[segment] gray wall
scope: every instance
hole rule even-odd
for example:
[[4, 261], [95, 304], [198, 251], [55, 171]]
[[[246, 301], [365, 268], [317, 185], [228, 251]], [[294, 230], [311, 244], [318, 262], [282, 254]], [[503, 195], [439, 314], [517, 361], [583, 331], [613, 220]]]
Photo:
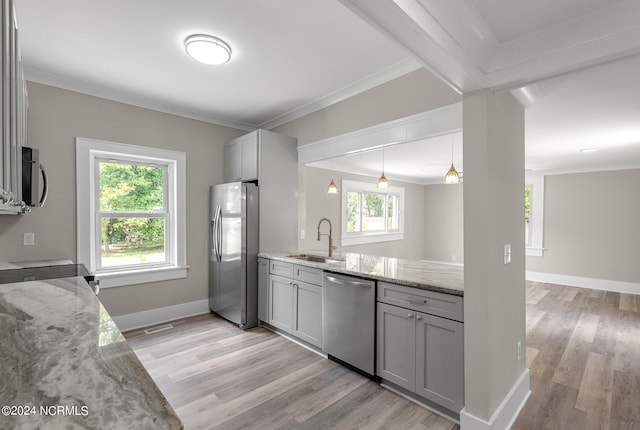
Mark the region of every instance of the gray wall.
[[[424, 259], [451, 263], [462, 264], [464, 260], [463, 191], [463, 184], [453, 185], [437, 184], [439, 185], [429, 185], [424, 187], [424, 226], [425, 230], [424, 243]], [[451, 257], [455, 255], [455, 260]]]
[[640, 194], [637, 189], [640, 184], [640, 169], [629, 170], [545, 176], [544, 229], [544, 245], [545, 251], [543, 257], [527, 257], [527, 270], [530, 271], [627, 282], [640, 283], [640, 266], [638, 262], [638, 242], [640, 238]]
[[[208, 186], [223, 181], [224, 143], [245, 132], [209, 124], [30, 82], [28, 86], [30, 106], [29, 119], [29, 141], [31, 146], [40, 149], [40, 157], [47, 170], [50, 181], [50, 192], [46, 206], [24, 216], [0, 216], [0, 261], [16, 261], [65, 258], [76, 262], [75, 136], [79, 136], [109, 141], [183, 151], [187, 153], [187, 261], [190, 266], [187, 279], [103, 289], [100, 297], [106, 308], [114, 316], [200, 300], [207, 298], [208, 268], [208, 246], [206, 233], [208, 213]], [[35, 232], [35, 246], [22, 246], [23, 232]]]
[[271, 131], [298, 138], [298, 146], [357, 130], [447, 105], [461, 101], [462, 97], [430, 73], [424, 69], [419, 69], [413, 72], [354, 96], [341, 102], [275, 128]]
[[[334, 243], [338, 248], [338, 252], [352, 252], [409, 259], [422, 259], [424, 254], [424, 234], [425, 228], [423, 220], [424, 208], [424, 193], [422, 185], [397, 182], [392, 178], [388, 178], [392, 186], [405, 187], [405, 235], [403, 240], [340, 247], [341, 223], [341, 181], [344, 179], [375, 183], [378, 179], [370, 177], [308, 167], [304, 167], [303, 171], [305, 188], [304, 192], [306, 196], [305, 218], [299, 222], [305, 225], [306, 238], [299, 241], [299, 250], [318, 250], [326, 252], [328, 248], [328, 239], [323, 235], [320, 242], [317, 241], [317, 224], [321, 218], [326, 217], [332, 221]], [[338, 194], [327, 194], [326, 189], [332, 178], [338, 186], [339, 190]], [[324, 223], [320, 230], [325, 234], [329, 228]]]

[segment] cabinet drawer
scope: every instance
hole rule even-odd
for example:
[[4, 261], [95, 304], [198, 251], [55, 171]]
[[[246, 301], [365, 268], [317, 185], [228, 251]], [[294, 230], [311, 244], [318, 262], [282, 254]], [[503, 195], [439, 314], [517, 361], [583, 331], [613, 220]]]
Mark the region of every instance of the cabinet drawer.
[[319, 269], [312, 268], [300, 265], [294, 265], [293, 272], [293, 279], [297, 280], [320, 286], [322, 285], [322, 278], [323, 270]]
[[293, 278], [293, 264], [280, 261], [276, 260], [270, 260], [270, 273], [272, 274], [279, 275], [284, 277]]
[[384, 282], [378, 282], [378, 288], [377, 293], [378, 301], [425, 313], [463, 322], [463, 299], [462, 297], [415, 288], [401, 285]]

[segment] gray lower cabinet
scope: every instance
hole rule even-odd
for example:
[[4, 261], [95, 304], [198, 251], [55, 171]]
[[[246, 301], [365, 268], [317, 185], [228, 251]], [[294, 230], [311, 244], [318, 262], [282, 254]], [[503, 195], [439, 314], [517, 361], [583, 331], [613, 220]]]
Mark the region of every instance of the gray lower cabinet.
[[268, 321], [271, 325], [288, 333], [292, 333], [293, 321], [294, 288], [292, 280], [276, 275], [271, 274], [269, 278], [269, 302]]
[[313, 345], [320, 347], [322, 346], [322, 287], [310, 284], [304, 282], [296, 281], [294, 284], [295, 288], [294, 293], [293, 335]]
[[270, 260], [268, 265], [269, 269], [267, 295], [267, 313], [265, 321], [272, 326], [320, 348], [322, 347], [322, 289], [321, 284], [322, 270], [316, 269], [275, 260]]
[[[423, 397], [457, 414], [464, 407], [464, 385], [463, 336], [464, 326], [461, 322], [422, 312], [414, 309], [424, 307], [424, 303], [440, 300], [439, 293], [434, 293], [403, 286], [398, 286], [402, 293], [411, 292], [410, 297], [415, 306], [402, 307], [382, 302], [377, 302], [377, 373], [382, 379]], [[386, 297], [379, 291], [384, 288], [394, 288], [393, 283], [379, 286], [378, 299]], [[455, 297], [454, 301], [459, 300], [461, 309], [462, 297]]]

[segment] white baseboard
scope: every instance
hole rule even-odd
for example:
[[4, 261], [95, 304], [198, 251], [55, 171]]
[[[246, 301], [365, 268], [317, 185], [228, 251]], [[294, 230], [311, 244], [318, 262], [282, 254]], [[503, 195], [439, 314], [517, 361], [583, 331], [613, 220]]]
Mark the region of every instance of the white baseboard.
[[154, 325], [182, 318], [208, 313], [209, 311], [209, 303], [208, 299], [207, 299], [160, 308], [112, 317], [119, 329], [123, 332]]
[[525, 369], [501, 404], [494, 413], [490, 420], [486, 421], [467, 412], [465, 407], [460, 413], [460, 430], [505, 430], [511, 428], [521, 409], [522, 409], [531, 393], [530, 388], [530, 378], [529, 369]]
[[538, 272], [526, 271], [526, 279], [532, 281], [557, 284], [585, 288], [608, 291], [631, 294], [640, 294], [640, 283], [627, 282], [590, 278], [566, 275]]

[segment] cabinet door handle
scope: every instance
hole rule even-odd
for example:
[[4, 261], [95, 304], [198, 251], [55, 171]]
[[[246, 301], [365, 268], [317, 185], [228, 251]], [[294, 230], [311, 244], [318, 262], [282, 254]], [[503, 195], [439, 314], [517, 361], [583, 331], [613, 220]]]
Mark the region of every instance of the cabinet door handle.
[[413, 314], [409, 314], [406, 316], [410, 319], [413, 318], [414, 315]]
[[407, 297], [407, 299], [406, 299], [409, 303], [419, 305], [427, 305], [428, 303], [429, 302], [425, 299], [420, 299], [413, 297]]
[[422, 317], [418, 315], [416, 318], [418, 320], [422, 320]]

